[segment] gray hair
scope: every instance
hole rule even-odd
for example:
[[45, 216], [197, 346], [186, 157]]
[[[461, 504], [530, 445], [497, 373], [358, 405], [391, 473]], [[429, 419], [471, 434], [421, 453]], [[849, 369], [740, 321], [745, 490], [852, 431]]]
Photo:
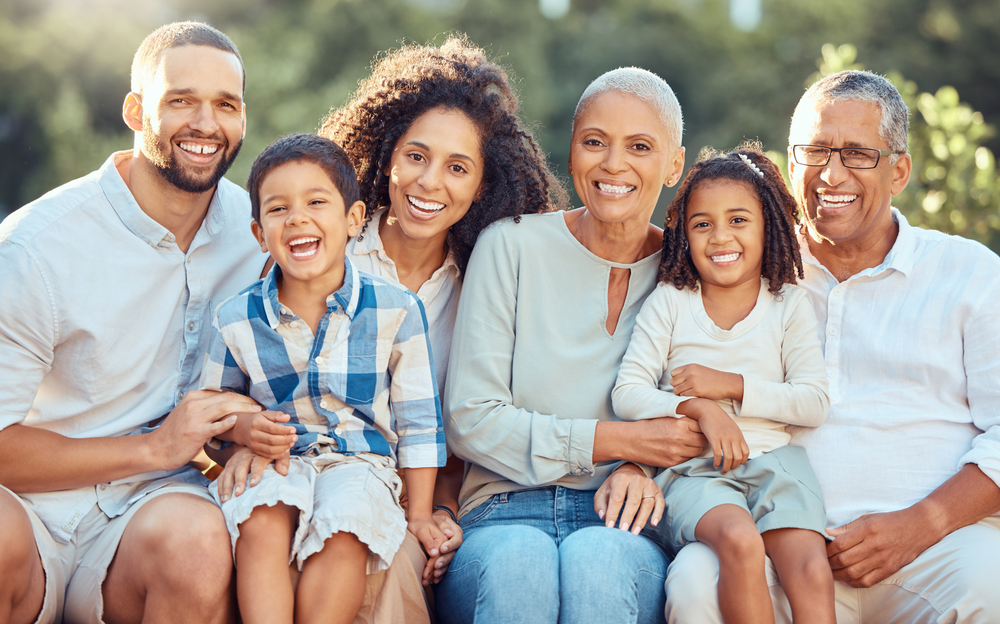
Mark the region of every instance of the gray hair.
[[594, 98], [608, 92], [616, 92], [631, 95], [646, 103], [656, 111], [667, 132], [669, 141], [677, 148], [681, 145], [683, 126], [682, 112], [678, 101], [670, 85], [657, 75], [645, 69], [634, 67], [624, 67], [606, 72], [594, 80], [583, 92], [575, 110], [573, 119], [574, 127], [577, 120]]
[[[808, 88], [796, 107], [792, 117], [789, 142], [792, 143], [791, 132], [795, 129], [797, 117], [815, 105], [839, 101], [861, 101], [873, 103], [879, 108], [880, 114], [879, 135], [887, 144], [890, 150], [906, 152], [908, 146], [907, 139], [909, 119], [909, 111], [895, 86], [882, 76], [868, 71], [848, 70], [832, 74], [821, 79]], [[895, 162], [897, 155], [893, 155], [892, 162]]]

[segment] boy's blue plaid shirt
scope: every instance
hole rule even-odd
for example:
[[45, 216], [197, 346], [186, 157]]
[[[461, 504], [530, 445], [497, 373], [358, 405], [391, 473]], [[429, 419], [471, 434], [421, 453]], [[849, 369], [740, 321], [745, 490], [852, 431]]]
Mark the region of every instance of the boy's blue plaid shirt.
[[281, 270], [276, 264], [267, 276], [220, 306], [215, 315], [212, 337], [201, 380], [202, 388], [230, 390], [251, 396], [267, 409], [288, 413], [299, 437], [292, 454], [302, 454], [315, 444], [332, 444], [343, 454], [367, 452], [395, 457], [398, 468], [442, 467], [447, 459], [441, 412], [422, 303], [410, 292], [357, 270], [345, 257], [345, 285], [327, 298], [328, 307], [314, 339], [309, 326], [278, 301], [277, 280]]

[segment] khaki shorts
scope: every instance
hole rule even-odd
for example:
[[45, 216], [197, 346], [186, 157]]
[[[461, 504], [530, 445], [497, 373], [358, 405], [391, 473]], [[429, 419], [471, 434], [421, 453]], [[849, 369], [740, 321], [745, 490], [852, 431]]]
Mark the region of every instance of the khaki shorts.
[[795, 528], [812, 530], [830, 539], [826, 534], [826, 514], [820, 487], [803, 448], [791, 446], [784, 446], [759, 456], [724, 474], [712, 466], [713, 458], [696, 458], [666, 470], [654, 479], [663, 488], [666, 507], [665, 521], [660, 526], [667, 544], [676, 553], [684, 546], [695, 541], [695, 530], [698, 523], [709, 510], [724, 504], [738, 505], [750, 513], [760, 532], [784, 528]]
[[81, 520], [74, 532], [72, 540], [67, 545], [55, 540], [39, 517], [25, 501], [2, 486], [0, 488], [20, 502], [30, 520], [45, 576], [45, 594], [41, 611], [36, 623], [49, 624], [62, 621], [85, 624], [98, 624], [102, 622], [103, 606], [102, 586], [108, 570], [129, 521], [142, 506], [154, 498], [165, 494], [186, 493], [212, 500], [204, 486], [181, 482], [167, 484], [145, 495], [129, 507], [124, 514], [109, 519], [97, 505]]
[[296, 562], [300, 572], [307, 558], [322, 550], [326, 539], [338, 532], [348, 532], [358, 537], [369, 549], [367, 571], [369, 575], [386, 569], [405, 538], [407, 523], [399, 501], [401, 482], [389, 459], [375, 454], [342, 455], [337, 453], [325, 453], [314, 456], [293, 456], [286, 476], [279, 475], [271, 465], [266, 468], [258, 484], [222, 504], [218, 496], [218, 481], [209, 487], [211, 493], [221, 505], [231, 537], [234, 555], [240, 524], [249, 518], [254, 508], [273, 505], [280, 503], [299, 509], [298, 524], [290, 546], [289, 563]]

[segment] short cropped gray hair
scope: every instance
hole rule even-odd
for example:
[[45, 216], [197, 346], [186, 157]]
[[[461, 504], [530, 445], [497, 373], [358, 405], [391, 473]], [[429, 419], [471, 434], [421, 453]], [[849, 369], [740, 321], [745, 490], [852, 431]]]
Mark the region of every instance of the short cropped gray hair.
[[800, 100], [792, 116], [789, 143], [793, 141], [791, 134], [795, 129], [797, 117], [817, 104], [823, 104], [838, 101], [863, 101], [875, 104], [881, 112], [879, 135], [887, 144], [890, 150], [906, 152], [908, 146], [907, 139], [909, 119], [909, 111], [895, 86], [882, 76], [868, 71], [846, 70], [827, 76], [810, 86]]
[[676, 147], [682, 146], [683, 120], [680, 105], [670, 85], [657, 75], [645, 69], [634, 67], [624, 67], [606, 72], [593, 81], [583, 92], [575, 110], [573, 121], [575, 126], [577, 120], [594, 98], [608, 92], [616, 92], [631, 95], [650, 105], [658, 114], [668, 134], [668, 140]]

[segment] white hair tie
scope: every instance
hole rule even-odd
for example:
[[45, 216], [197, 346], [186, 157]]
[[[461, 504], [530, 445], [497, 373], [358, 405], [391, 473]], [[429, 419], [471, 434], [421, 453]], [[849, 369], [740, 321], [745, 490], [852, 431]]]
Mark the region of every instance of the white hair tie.
[[763, 178], [764, 174], [751, 159], [742, 153], [738, 155], [748, 167], [754, 171], [759, 177]]

